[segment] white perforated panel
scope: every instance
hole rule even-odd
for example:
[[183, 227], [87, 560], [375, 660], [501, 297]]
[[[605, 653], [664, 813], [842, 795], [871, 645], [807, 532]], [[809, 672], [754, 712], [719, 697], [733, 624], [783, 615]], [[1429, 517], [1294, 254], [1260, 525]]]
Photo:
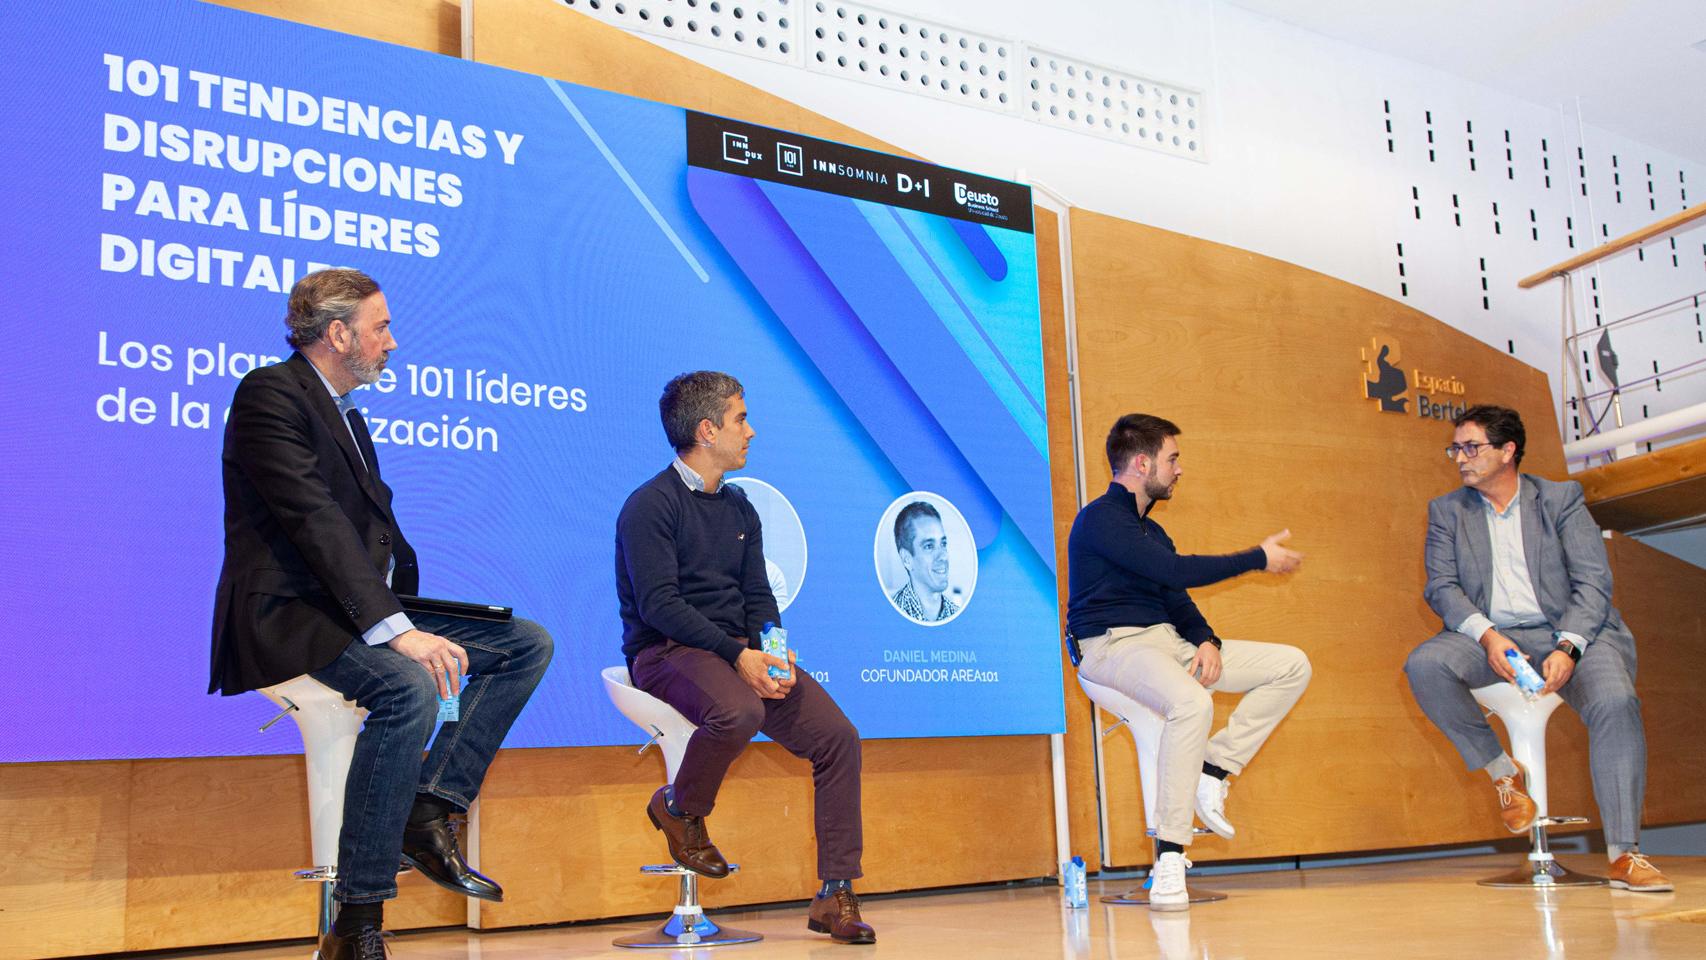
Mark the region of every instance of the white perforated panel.
[[809, 0], [805, 14], [806, 67], [813, 70], [1001, 112], [1011, 112], [1013, 106], [1015, 50], [1012, 41], [885, 10], [865, 4], [819, 0]]
[[798, 11], [802, 0], [558, 0], [571, 9], [634, 32], [652, 34], [744, 54], [781, 63], [800, 64]]
[[1181, 156], [1205, 161], [1206, 149], [1202, 126], [1204, 95], [1199, 91], [1157, 81], [1034, 47], [1027, 51], [1021, 96], [1023, 113], [1036, 121]]

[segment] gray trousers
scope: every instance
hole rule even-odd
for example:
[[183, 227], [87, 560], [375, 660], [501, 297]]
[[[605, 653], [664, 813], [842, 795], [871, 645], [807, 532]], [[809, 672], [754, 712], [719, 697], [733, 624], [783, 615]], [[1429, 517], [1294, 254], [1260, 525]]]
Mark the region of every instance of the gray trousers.
[[[1582, 719], [1588, 731], [1592, 782], [1607, 844], [1625, 847], [1637, 845], [1646, 777], [1646, 743], [1632, 664], [1607, 642], [1590, 642], [1572, 676], [1557, 693]], [[1450, 739], [1471, 770], [1487, 766], [1505, 751], [1469, 690], [1504, 681], [1492, 671], [1480, 643], [1460, 633], [1447, 630], [1423, 643], [1408, 656], [1405, 669], [1415, 699], [1429, 718]], [[1555, 648], [1550, 626], [1499, 630], [1530, 657], [1536, 669]]]

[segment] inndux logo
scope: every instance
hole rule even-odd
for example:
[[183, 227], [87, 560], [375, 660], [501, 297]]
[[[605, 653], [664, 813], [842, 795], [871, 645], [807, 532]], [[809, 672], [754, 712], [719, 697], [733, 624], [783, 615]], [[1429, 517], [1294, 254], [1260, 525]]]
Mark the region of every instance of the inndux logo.
[[992, 212], [999, 212], [1000, 198], [992, 193], [975, 191], [968, 188], [965, 184], [957, 182], [954, 185], [954, 197], [956, 203], [963, 206], [984, 208]]

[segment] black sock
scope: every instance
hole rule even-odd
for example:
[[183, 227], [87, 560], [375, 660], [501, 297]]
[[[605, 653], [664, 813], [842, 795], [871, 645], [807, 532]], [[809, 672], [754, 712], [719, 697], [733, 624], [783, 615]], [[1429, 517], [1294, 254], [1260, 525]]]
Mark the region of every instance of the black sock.
[[418, 825], [442, 818], [459, 809], [451, 802], [435, 795], [424, 793], [417, 793], [408, 820], [411, 825]]
[[672, 817], [679, 817], [684, 816], [683, 812], [676, 806], [674, 797], [673, 786], [671, 786], [666, 789], [665, 795], [666, 801], [666, 809]]
[[1205, 761], [1202, 766], [1202, 772], [1207, 775], [1220, 780], [1224, 780], [1230, 775], [1229, 771]]
[[340, 904], [338, 913], [333, 925], [333, 932], [338, 936], [347, 938], [354, 935], [357, 930], [365, 926], [382, 927], [383, 921], [383, 901], [370, 903], [344, 903]]
[[843, 889], [852, 890], [852, 880], [825, 880], [818, 896], [820, 897], [831, 896], [836, 890]]
[[1157, 857], [1166, 853], [1178, 853], [1183, 854], [1184, 850], [1183, 845], [1169, 841], [1158, 839], [1156, 844], [1157, 848]]

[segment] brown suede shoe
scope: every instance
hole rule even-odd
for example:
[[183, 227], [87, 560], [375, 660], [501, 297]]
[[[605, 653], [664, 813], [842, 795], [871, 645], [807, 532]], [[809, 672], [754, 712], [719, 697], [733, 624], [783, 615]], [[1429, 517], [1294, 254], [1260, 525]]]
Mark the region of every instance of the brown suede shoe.
[[1669, 892], [1674, 890], [1674, 886], [1648, 859], [1638, 852], [1631, 851], [1622, 855], [1612, 863], [1608, 878], [1612, 887], [1638, 892]]
[[667, 808], [667, 787], [661, 787], [653, 796], [647, 807], [647, 814], [654, 826], [665, 835], [671, 856], [677, 864], [707, 878], [719, 879], [730, 875], [728, 863], [709, 839], [702, 817], [689, 815], [673, 816]]
[[1501, 777], [1494, 780], [1500, 807], [1500, 815], [1507, 829], [1514, 834], [1519, 834], [1531, 829], [1537, 813], [1536, 803], [1526, 794], [1527, 773], [1524, 767], [1513, 760], [1518, 772], [1516, 776]]
[[858, 899], [849, 888], [842, 888], [827, 896], [816, 896], [811, 903], [808, 918], [808, 929], [813, 932], [829, 934], [834, 942], [847, 944], [874, 944], [876, 940], [873, 928], [861, 920]]

